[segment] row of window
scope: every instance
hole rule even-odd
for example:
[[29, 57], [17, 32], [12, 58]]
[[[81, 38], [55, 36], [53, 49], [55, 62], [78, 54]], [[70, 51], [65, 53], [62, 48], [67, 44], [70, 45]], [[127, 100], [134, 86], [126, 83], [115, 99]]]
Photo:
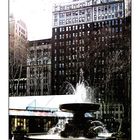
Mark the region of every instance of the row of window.
[[[84, 22], [88, 21], [92, 21], [92, 18], [89, 14], [85, 19], [85, 16], [79, 17], [80, 18], [77, 17], [65, 19], [59, 20], [59, 24], [59, 25], [72, 24]], [[114, 19], [118, 18], [122, 18], [123, 16], [123, 12], [121, 11], [122, 12], [117, 12], [108, 14], [100, 15], [96, 16], [98, 15], [94, 15], [93, 20], [96, 21], [105, 20], [112, 19], [116, 18]], [[57, 26], [58, 22], [57, 23], [58, 20], [55, 19], [54, 22], [54, 26]]]
[[92, 4], [92, 0], [86, 0], [88, 1], [84, 2], [72, 4], [60, 6], [55, 5], [57, 6], [54, 7], [54, 11], [58, 11], [61, 10], [59, 11], [68, 10], [80, 8], [87, 6], [93, 5]]
[[31, 41], [29, 44], [30, 48], [31, 47], [35, 46], [33, 47], [37, 46], [35, 47], [39, 46], [42, 46], [47, 45], [47, 48], [50, 49], [51, 49], [50, 41], [48, 40], [44, 41], [40, 41], [36, 42], [37, 41]]
[[[102, 31], [101, 33], [101, 30], [96, 31], [94, 32], [93, 30], [93, 32], [89, 30], [88, 31], [76, 33], [75, 32], [70, 34], [65, 33], [67, 34], [61, 34], [58, 36], [59, 35], [54, 35], [54, 39], [56, 40], [58, 39], [62, 40], [60, 39], [64, 39], [77, 38], [72, 41], [70, 40], [68, 41], [67, 39], [66, 44], [67, 45], [76, 44], [74, 43], [75, 41], [77, 45], [79, 42], [79, 44], [83, 44], [84, 43], [84, 39], [80, 39], [80, 37], [85, 37], [91, 35], [91, 34], [96, 35], [101, 35]], [[104, 31], [106, 31], [102, 34], [104, 35], [105, 32], [108, 34], [122, 32], [122, 27], [115, 27], [111, 28], [104, 28]], [[60, 47], [61, 46], [64, 46], [64, 42], [62, 43], [63, 42], [59, 42]], [[98, 36], [98, 40], [99, 38], [100, 40], [101, 36]], [[54, 42], [55, 46], [57, 45], [56, 41], [55, 44]], [[103, 36], [102, 39], [103, 38], [104, 38]]]
[[[87, 6], [88, 6], [92, 5], [92, 1], [89, 0], [89, 1], [86, 2], [88, 3], [84, 2], [71, 5], [57, 6], [53, 7], [55, 8], [54, 11], [58, 11], [61, 10], [59, 11], [70, 10], [80, 8]], [[101, 11], [107, 10], [111, 10], [109, 9], [113, 10], [122, 9], [123, 7], [123, 3], [122, 2], [120, 3], [116, 3], [103, 6], [98, 6], [94, 7], [94, 11], [99, 10], [97, 11], [103, 10]], [[94, 5], [97, 3], [94, 1], [93, 5]]]
[[118, 25], [122, 25], [123, 22], [122, 19], [118, 19], [120, 20], [117, 19], [115, 20], [111, 20], [107, 21], [97, 22], [93, 23], [93, 25], [92, 25], [88, 23], [89, 24], [75, 25], [66, 27], [54, 28], [54, 32], [57, 33], [59, 30], [59, 32], [72, 31], [84, 29], [86, 28], [87, 31], [89, 27], [90, 31], [92, 29], [90, 28], [102, 27], [109, 26]]
[[38, 60], [32, 59], [34, 60], [29, 60], [27, 61], [27, 65], [48, 65], [48, 63], [49, 59], [44, 57], [43, 57]]
[[[65, 57], [67, 60], [75, 60], [79, 58], [79, 59], [82, 58], [84, 59], [85, 57], [85, 47], [83, 46], [81, 46], [77, 48], [71, 47], [73, 48], [69, 47], [67, 51], [67, 55], [66, 56], [62, 55], [58, 55], [60, 56], [58, 58], [55, 54], [54, 58], [54, 61], [64, 61]], [[108, 54], [109, 58], [111, 56], [118, 55], [116, 54], [122, 55], [122, 51], [120, 50], [121, 51], [115, 50], [117, 51], [113, 50], [112, 53], [110, 50]], [[104, 58], [105, 54], [104, 52], [97, 52], [99, 53], [94, 53], [94, 56], [99, 58], [101, 58], [99, 57]], [[110, 44], [111, 49], [113, 47], [114, 49], [115, 47], [118, 48], [118, 45], [115, 45], [114, 42], [111, 46]], [[101, 60], [100, 59], [98, 63], [96, 59], [95, 62], [95, 63], [104, 64], [104, 60], [102, 60], [102, 62], [100, 62]], [[64, 54], [62, 53], [61, 52], [65, 51], [63, 50], [64, 51], [59, 50], [59, 54]], [[87, 51], [91, 49], [90, 48], [89, 46]], [[87, 55], [86, 53], [86, 57], [90, 57]], [[104, 39], [105, 38], [101, 39], [104, 40]], [[106, 46], [108, 45], [106, 44], [105, 44]], [[78, 52], [77, 50], [78, 48]]]
[[43, 56], [41, 55], [46, 56], [50, 55], [50, 51], [47, 47], [46, 49], [40, 50], [31, 50], [29, 53], [30, 58], [32, 58], [36, 55], [38, 57]]
[[[79, 52], [78, 54], [74, 54], [70, 52], [68, 53], [71, 55], [63, 56], [65, 55], [61, 56], [57, 57], [58, 56], [54, 56], [54, 61], [64, 61], [64, 58], [66, 58], [66, 60], [71, 60], [84, 59], [85, 57], [84, 50], [82, 54], [82, 52], [83, 51]], [[86, 55], [86, 57], [87, 57], [87, 56]]]
[[27, 85], [26, 87], [26, 83], [22, 84], [21, 83], [19, 84], [14, 84], [13, 88], [12, 86], [10, 86], [10, 89], [14, 88], [12, 89], [16, 90], [18, 90], [16, 89], [21, 90], [22, 90], [26, 89]]
[[36, 91], [34, 86], [30, 86], [30, 95], [43, 95], [47, 94], [48, 91], [48, 87], [46, 86], [45, 85], [41, 91], [41, 88], [38, 88]]
[[[37, 74], [47, 74], [48, 72], [48, 68], [46, 67], [44, 67], [32, 68], [34, 67], [30, 68], [30, 74], [32, 75]], [[46, 75], [46, 76], [47, 76], [48, 75]]]
[[[121, 11], [122, 13], [122, 3], [120, 3], [119, 7], [117, 4], [113, 5], [104, 6], [98, 7], [94, 7], [93, 12], [94, 10], [93, 14], [97, 14], [97, 10], [98, 11], [98, 15], [101, 14], [113, 13], [116, 12]], [[68, 17], [82, 15], [88, 14], [92, 14], [92, 9], [91, 8], [89, 9], [85, 9], [73, 11], [70, 11], [65, 13], [63, 12], [64, 13], [59, 13], [59, 15], [56, 13], [54, 15], [54, 19], [57, 19], [58, 17], [59, 16], [59, 18], [65, 18], [66, 17], [67, 18]]]
[[[58, 42], [60, 43], [55, 42], [54, 45], [54, 46], [58, 47], [56, 46], [64, 46], [67, 45], [65, 46], [78, 45], [84, 45], [85, 43], [83, 42], [87, 41], [86, 42], [89, 40], [79, 39], [81, 40], [76, 39], [72, 41], [69, 41], [71, 40], [64, 42], [65, 41]], [[105, 37], [94, 37], [94, 39], [96, 42], [97, 44], [98, 42], [101, 43], [101, 41], [104, 42], [111, 40], [109, 39], [114, 39], [115, 37], [118, 38], [122, 38], [122, 35], [117, 35], [119, 34], [113, 35], [112, 36], [110, 32], [110, 35], [107, 31], [106, 35], [109, 35]], [[116, 28], [112, 30], [112, 33], [116, 33], [120, 32], [120, 29], [122, 31], [120, 28], [118, 31], [118, 28]], [[91, 41], [90, 39], [89, 42]]]
[[[87, 21], [93, 20], [91, 18], [92, 13], [88, 11], [91, 11], [91, 9], [82, 10], [84, 9], [77, 11], [79, 10], [63, 13], [59, 13], [59, 19], [57, 13], [54, 14], [54, 25], [57, 26], [57, 22], [59, 21], [59, 25], [70, 24], [72, 23], [85, 22], [85, 13], [87, 13], [86, 18], [87, 16]], [[123, 3], [118, 3], [117, 5], [117, 3], [112, 5], [106, 6], [101, 6], [97, 8], [98, 7], [94, 7], [93, 13], [94, 15], [94, 21], [99, 20], [109, 19], [114, 18], [121, 17], [123, 16], [123, 12], [122, 7], [123, 7]], [[79, 15], [84, 15], [84, 16], [79, 18], [78, 20], [77, 16]], [[64, 18], [66, 17], [66, 18], [70, 17], [70, 18], [65, 20]], [[71, 20], [72, 14], [74, 18], [72, 18]], [[98, 10], [98, 15], [97, 13]], [[98, 16], [98, 20], [97, 18]], [[85, 12], [86, 11], [88, 12]]]
[[103, 107], [108, 109], [109, 112], [109, 110], [114, 111], [123, 111], [123, 106], [121, 105], [108, 106], [103, 105], [105, 106]]
[[37, 81], [37, 83], [42, 83], [43, 81], [43, 85], [48, 83], [49, 82], [47, 78], [42, 78], [44, 79], [30, 79], [29, 81], [30, 85], [34, 85]]

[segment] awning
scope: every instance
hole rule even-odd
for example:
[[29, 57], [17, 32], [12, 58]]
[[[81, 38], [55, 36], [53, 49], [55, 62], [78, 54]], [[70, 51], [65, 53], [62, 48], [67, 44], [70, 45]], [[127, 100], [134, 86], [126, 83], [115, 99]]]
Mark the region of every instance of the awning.
[[51, 112], [41, 111], [37, 111], [23, 110], [10, 109], [9, 111], [9, 115], [12, 116], [36, 116], [51, 117], [72, 117], [73, 116], [72, 113], [62, 112], [61, 111], [53, 112], [49, 111]]

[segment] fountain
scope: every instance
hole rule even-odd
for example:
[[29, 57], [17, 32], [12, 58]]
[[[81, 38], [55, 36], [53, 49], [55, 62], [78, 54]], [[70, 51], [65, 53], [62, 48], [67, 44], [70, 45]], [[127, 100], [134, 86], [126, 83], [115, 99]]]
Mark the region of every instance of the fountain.
[[[71, 83], [66, 82], [68, 83], [71, 88], [75, 97], [73, 102], [69, 103], [61, 104], [59, 107], [60, 110], [64, 112], [69, 112], [73, 113], [73, 117], [72, 120], [68, 120], [63, 129], [60, 129], [57, 127], [52, 128], [47, 135], [43, 136], [36, 136], [28, 137], [28, 139], [51, 139], [74, 139], [87, 139], [91, 138], [93, 139], [97, 137], [101, 137], [101, 139], [105, 138], [110, 138], [112, 134], [108, 132], [103, 124], [99, 121], [94, 121], [90, 119], [85, 117], [85, 113], [94, 112], [98, 110], [99, 110], [100, 105], [92, 101], [92, 97], [91, 94], [93, 95], [92, 91], [90, 87], [85, 85], [85, 83], [83, 75], [83, 71], [84, 70], [80, 69], [80, 74], [79, 81], [77, 84], [75, 90]], [[57, 129], [57, 134], [56, 132]]]
[[72, 103], [61, 104], [60, 106], [60, 110], [66, 112], [72, 112], [73, 114], [73, 119], [70, 121], [65, 125], [65, 129], [60, 133], [62, 137], [70, 137], [68, 136], [77, 137], [93, 137], [97, 136], [96, 131], [93, 132], [92, 135], [88, 133], [90, 127], [89, 120], [85, 118], [85, 113], [88, 112], [94, 112], [98, 110], [100, 106], [99, 104], [92, 103], [89, 94], [87, 86], [85, 86], [83, 74], [83, 70], [81, 68], [80, 70], [80, 74], [79, 81], [76, 86], [76, 89], [74, 90], [75, 98], [76, 98], [74, 102]]

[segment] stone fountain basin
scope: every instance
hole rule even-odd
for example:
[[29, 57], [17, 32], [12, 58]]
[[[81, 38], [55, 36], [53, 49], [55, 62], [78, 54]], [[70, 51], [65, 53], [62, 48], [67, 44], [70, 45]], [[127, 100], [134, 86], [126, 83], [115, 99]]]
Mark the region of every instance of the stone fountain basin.
[[58, 135], [37, 135], [35, 136], [31, 136], [25, 137], [25, 140], [57, 140], [61, 139], [64, 140], [77, 140], [81, 139], [92, 140], [90, 139], [95, 140], [113, 140], [116, 138], [108, 137], [100, 137], [90, 138], [92, 139], [83, 137], [74, 138], [72, 137], [66, 138], [64, 138]]
[[92, 112], [99, 110], [100, 105], [99, 104], [87, 103], [67, 103], [65, 104], [61, 104], [59, 107], [61, 111], [68, 112], [73, 112], [71, 113], [78, 112], [90, 112], [94, 111]]

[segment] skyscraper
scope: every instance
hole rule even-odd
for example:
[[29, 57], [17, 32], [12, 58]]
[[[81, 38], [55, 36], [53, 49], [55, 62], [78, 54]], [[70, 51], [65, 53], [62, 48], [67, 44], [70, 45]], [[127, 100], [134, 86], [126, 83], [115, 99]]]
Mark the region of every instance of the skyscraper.
[[[75, 85], [78, 81], [79, 69], [84, 68], [87, 63], [86, 61], [89, 59], [89, 54], [93, 47], [98, 46], [102, 46], [106, 47], [110, 45], [106, 43], [108, 42], [112, 47], [112, 41], [117, 33], [119, 38], [122, 38], [122, 33], [125, 13], [124, 2], [123, 0], [100, 0], [96, 1], [92, 0], [78, 0], [67, 3], [59, 5], [55, 5], [53, 13], [53, 17], [52, 50], [52, 94], [64, 94], [60, 92], [64, 82], [64, 81], [68, 81]], [[101, 77], [96, 77], [93, 71], [90, 75], [90, 78], [92, 74], [92, 77], [90, 81], [92, 86], [94, 81]], [[96, 63], [103, 66], [105, 65], [105, 58]], [[105, 57], [105, 52], [100, 52], [100, 58]], [[93, 70], [97, 73], [97, 64]], [[100, 73], [104, 73], [104, 67], [102, 69]]]
[[66, 88], [65, 82], [67, 81], [75, 86], [79, 79], [79, 70], [82, 68], [84, 72], [84, 77], [87, 82], [94, 90], [95, 97], [95, 101], [101, 104], [101, 115], [106, 121], [111, 118], [110, 116], [114, 117], [118, 119], [122, 118], [124, 114], [121, 112], [126, 112], [127, 108], [125, 105], [126, 101], [128, 98], [127, 94], [130, 95], [130, 81], [128, 77], [130, 77], [130, 43], [130, 25], [131, 25], [129, 17], [125, 17], [125, 4], [124, 0], [73, 0], [73, 1], [66, 3], [54, 6], [53, 17], [52, 42], [52, 94], [71, 94]]
[[[26, 92], [26, 57], [27, 38], [27, 28], [25, 23], [21, 20], [16, 20], [12, 14], [9, 17], [9, 88], [10, 88], [9, 92], [10, 96], [18, 96], [19, 93], [19, 96], [21, 91], [21, 94], [25, 94], [22, 92]], [[21, 86], [20, 84], [21, 82]]]

